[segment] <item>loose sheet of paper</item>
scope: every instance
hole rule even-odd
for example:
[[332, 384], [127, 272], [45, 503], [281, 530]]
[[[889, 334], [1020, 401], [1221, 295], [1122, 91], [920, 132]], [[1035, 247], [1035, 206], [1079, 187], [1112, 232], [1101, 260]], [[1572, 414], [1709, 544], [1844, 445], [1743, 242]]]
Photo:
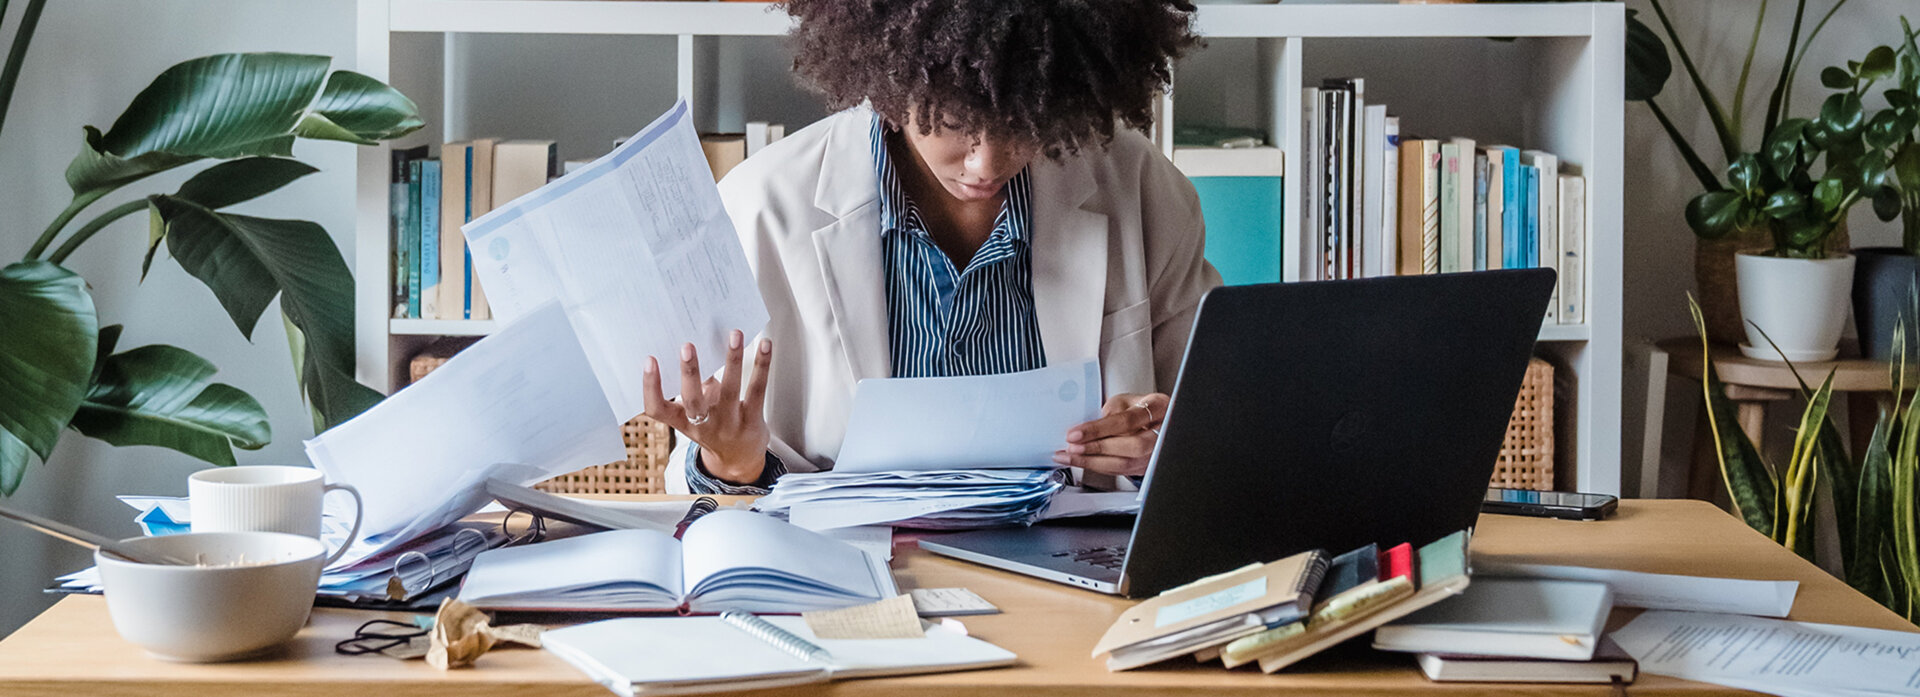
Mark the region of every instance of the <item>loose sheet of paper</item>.
[[[693, 342], [708, 373], [723, 364], [728, 331], [739, 329], [751, 338], [764, 327], [769, 317], [733, 226], [724, 209], [683, 100], [608, 155], [463, 226], [477, 275], [486, 288], [494, 314], [504, 322], [513, 322], [547, 301], [559, 300], [570, 318], [616, 417], [622, 422], [644, 411], [642, 380], [647, 355], [659, 358], [667, 375], [673, 375], [682, 343]], [[679, 381], [671, 378], [661, 385], [668, 399], [678, 395]]]
[[893, 557], [892, 550], [892, 539], [893, 527], [885, 525], [863, 525], [817, 530], [825, 536], [846, 542], [879, 559], [891, 561]]
[[477, 511], [489, 500], [482, 485], [489, 476], [524, 484], [625, 457], [620, 429], [563, 311], [549, 303], [465, 350], [423, 380], [397, 393], [351, 420], [305, 442], [308, 457], [330, 482], [356, 486], [364, 503], [362, 541], [342, 564], [376, 553]]
[[916, 613], [924, 617], [940, 617], [997, 614], [1001, 610], [972, 591], [965, 588], [938, 588], [936, 589], [912, 589], [909, 593], [913, 601]]
[[1069, 428], [1098, 417], [1102, 395], [1098, 363], [1092, 359], [1015, 373], [958, 377], [869, 379], [858, 383], [847, 432], [833, 470], [842, 473], [920, 470], [1053, 467], [1052, 454], [1065, 446]]
[[1610, 586], [1616, 606], [1703, 612], [1716, 612], [1785, 618], [1791, 611], [1798, 587], [1798, 581], [1766, 581], [1659, 574], [1612, 569], [1503, 562], [1497, 558], [1475, 557], [1474, 562], [1476, 575], [1506, 576], [1600, 582]]
[[1129, 515], [1138, 514], [1141, 498], [1138, 491], [1090, 491], [1077, 488], [1065, 488], [1054, 495], [1040, 519], [1046, 520], [1103, 515]]
[[1648, 611], [1611, 635], [1614, 641], [1637, 660], [1646, 672], [1782, 695], [1870, 695], [1915, 694], [1920, 691], [1920, 634], [1712, 613]]
[[925, 633], [910, 596], [899, 595], [879, 602], [833, 610], [804, 612], [802, 616], [811, 631], [818, 637], [824, 639], [910, 639], [923, 637]]

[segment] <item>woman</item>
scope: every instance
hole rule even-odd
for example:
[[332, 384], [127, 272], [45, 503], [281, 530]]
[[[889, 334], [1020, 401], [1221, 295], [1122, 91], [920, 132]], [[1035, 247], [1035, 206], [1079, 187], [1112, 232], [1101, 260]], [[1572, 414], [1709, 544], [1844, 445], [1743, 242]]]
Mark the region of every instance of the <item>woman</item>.
[[659, 360], [647, 359], [648, 414], [684, 434], [676, 459], [692, 492], [761, 494], [783, 472], [829, 468], [840, 447], [856, 381], [866, 378], [992, 374], [1097, 356], [1108, 396], [1100, 418], [1069, 430], [1054, 462], [1082, 469], [1089, 485], [1144, 473], [1199, 300], [1220, 278], [1203, 257], [1203, 226], [1194, 188], [1138, 131], [1150, 126], [1156, 96], [1169, 82], [1171, 61], [1194, 43], [1188, 0], [790, 0], [796, 73], [839, 112], [768, 147], [730, 173], [719, 186], [771, 314], [765, 337], [754, 343], [752, 376], [743, 383], [744, 337], [735, 331], [720, 375], [706, 381], [690, 344], [679, 357], [680, 401], [661, 400]]

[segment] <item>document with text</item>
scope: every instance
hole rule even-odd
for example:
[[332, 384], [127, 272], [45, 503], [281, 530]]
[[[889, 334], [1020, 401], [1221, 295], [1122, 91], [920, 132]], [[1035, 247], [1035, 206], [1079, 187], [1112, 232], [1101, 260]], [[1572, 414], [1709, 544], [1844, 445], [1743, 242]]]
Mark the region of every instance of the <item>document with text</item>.
[[355, 545], [354, 558], [371, 556], [475, 512], [490, 500], [483, 487], [488, 477], [526, 485], [557, 475], [625, 458], [620, 423], [611, 414], [583, 352], [558, 305], [549, 303], [464, 351], [419, 382], [397, 392], [361, 415], [305, 442], [308, 457], [330, 482], [356, 486], [364, 503], [362, 542]]
[[1021, 372], [980, 376], [921, 378], [866, 379], [858, 383], [846, 435], [833, 469], [837, 473], [998, 468], [1053, 468], [1052, 453], [1065, 447], [1067, 430], [1099, 416], [1103, 390], [1097, 361], [1090, 359]]
[[[684, 99], [609, 154], [463, 226], [475, 269], [498, 319], [510, 324], [546, 302], [558, 300], [568, 315], [615, 415], [622, 421], [644, 412], [642, 381], [647, 356], [658, 357], [665, 375], [674, 375], [682, 343], [692, 342], [708, 375], [723, 364], [728, 333], [736, 328], [753, 338], [765, 325], [769, 317], [733, 226], [723, 206], [688, 113]], [[670, 378], [661, 385], [668, 399], [678, 395], [680, 382]]]
[[1782, 695], [1887, 695], [1920, 693], [1920, 634], [1724, 614], [1649, 610], [1609, 636], [1647, 672]]

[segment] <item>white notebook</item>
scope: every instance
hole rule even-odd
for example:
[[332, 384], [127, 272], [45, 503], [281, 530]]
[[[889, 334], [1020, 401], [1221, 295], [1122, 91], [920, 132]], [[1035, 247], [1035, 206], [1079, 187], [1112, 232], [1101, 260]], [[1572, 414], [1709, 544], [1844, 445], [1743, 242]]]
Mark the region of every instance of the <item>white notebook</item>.
[[1512, 578], [1476, 579], [1461, 596], [1434, 605], [1375, 630], [1374, 648], [1389, 651], [1462, 654], [1583, 661], [1592, 659], [1613, 604], [1607, 585], [1593, 582]]
[[536, 544], [485, 551], [475, 559], [460, 592], [460, 599], [480, 608], [527, 610], [682, 611], [704, 613], [733, 609], [754, 612], [788, 613], [845, 607], [897, 596], [887, 563], [845, 542], [757, 513], [729, 508], [709, 514], [690, 525], [680, 540], [658, 531], [642, 529], [614, 530]]
[[1009, 665], [1017, 661], [1014, 653], [939, 625], [929, 625], [923, 638], [899, 639], [830, 640], [817, 638], [799, 616], [737, 617], [730, 614], [723, 617], [683, 617], [615, 619], [545, 632], [542, 637], [543, 648], [578, 668], [595, 681], [626, 697], [760, 689], [849, 678], [965, 670]]

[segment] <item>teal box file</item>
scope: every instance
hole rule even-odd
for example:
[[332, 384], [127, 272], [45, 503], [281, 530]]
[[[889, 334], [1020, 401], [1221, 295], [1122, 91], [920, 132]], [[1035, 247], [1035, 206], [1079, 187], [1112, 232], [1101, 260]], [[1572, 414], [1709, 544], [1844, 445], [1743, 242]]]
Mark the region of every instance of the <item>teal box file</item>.
[[1226, 285], [1280, 282], [1284, 255], [1282, 247], [1283, 181], [1280, 176], [1191, 176], [1201, 204], [1206, 231], [1204, 256], [1221, 274]]

